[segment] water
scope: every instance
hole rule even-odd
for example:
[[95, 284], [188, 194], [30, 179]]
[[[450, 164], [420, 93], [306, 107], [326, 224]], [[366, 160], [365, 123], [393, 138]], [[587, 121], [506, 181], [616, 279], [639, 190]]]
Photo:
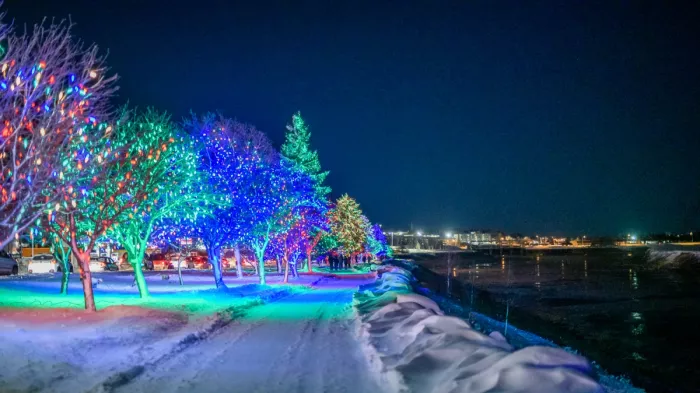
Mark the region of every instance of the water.
[[[650, 391], [700, 391], [700, 373], [696, 373], [700, 347], [697, 343], [696, 333], [700, 328], [700, 276], [690, 272], [650, 270], [644, 256], [644, 249], [631, 251], [608, 249], [581, 251], [577, 254], [487, 255], [461, 253], [453, 255], [448, 268], [447, 254], [412, 256], [417, 262], [441, 276], [425, 274], [418, 278], [437, 291], [447, 294], [460, 303], [477, 311], [550, 339], [560, 345], [574, 348], [612, 373], [629, 377], [633, 383]], [[447, 274], [451, 280], [448, 288], [446, 278]], [[445, 281], [444, 286], [435, 280]]]

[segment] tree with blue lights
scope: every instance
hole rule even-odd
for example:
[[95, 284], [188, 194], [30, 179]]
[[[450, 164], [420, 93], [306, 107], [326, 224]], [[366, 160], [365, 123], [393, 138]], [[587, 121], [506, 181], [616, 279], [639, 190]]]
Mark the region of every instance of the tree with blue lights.
[[307, 175], [296, 168], [289, 160], [280, 159], [258, 173], [254, 181], [247, 184], [240, 192], [247, 195], [248, 209], [251, 215], [251, 224], [249, 246], [256, 255], [261, 285], [266, 283], [264, 264], [266, 250], [271, 239], [292, 229], [298, 218], [301, 209], [312, 208], [317, 204], [316, 193], [312, 179]]
[[377, 257], [390, 257], [394, 254], [387, 242], [387, 239], [380, 225], [378, 224], [373, 224], [369, 229], [367, 233], [366, 247], [367, 251]]
[[238, 276], [242, 278], [242, 270], [239, 246], [251, 241], [253, 229], [260, 214], [258, 201], [278, 191], [265, 187], [269, 169], [275, 163], [277, 155], [265, 135], [253, 127], [211, 113], [201, 117], [194, 116], [185, 122], [185, 128], [204, 146], [200, 155], [199, 166], [201, 171], [206, 174], [206, 181], [220, 200], [226, 202], [226, 206], [218, 206], [213, 209], [211, 215], [201, 216], [196, 225], [195, 232], [202, 240], [206, 247], [217, 287], [224, 288], [221, 260], [221, 250], [226, 247], [236, 248], [237, 270]]

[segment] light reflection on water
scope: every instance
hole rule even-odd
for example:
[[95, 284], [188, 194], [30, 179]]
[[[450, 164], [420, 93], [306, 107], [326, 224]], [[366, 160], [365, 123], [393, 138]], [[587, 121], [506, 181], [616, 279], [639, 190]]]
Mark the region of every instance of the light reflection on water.
[[[579, 349], [585, 353], [597, 347], [601, 350], [595, 354], [603, 356], [592, 360], [604, 362], [609, 355], [607, 367], [621, 367], [625, 371], [648, 377], [664, 379], [668, 386], [678, 386], [676, 381], [683, 380], [684, 386], [700, 386], [700, 377], [691, 377], [697, 349], [688, 344], [696, 342], [696, 326], [700, 321], [700, 279], [697, 275], [665, 271], [652, 271], [646, 268], [643, 256], [622, 252], [602, 254], [588, 251], [587, 255], [540, 255], [468, 256], [458, 259], [452, 274], [457, 280], [489, 293], [489, 297], [497, 302], [495, 307], [479, 309], [487, 304], [471, 291], [465, 298], [475, 309], [502, 320], [505, 316], [507, 306], [540, 318], [535, 325], [522, 327], [543, 335], [562, 340], [567, 340], [559, 331], [572, 331], [571, 341], [559, 342]], [[432, 270], [446, 272], [445, 267], [438, 258]]]

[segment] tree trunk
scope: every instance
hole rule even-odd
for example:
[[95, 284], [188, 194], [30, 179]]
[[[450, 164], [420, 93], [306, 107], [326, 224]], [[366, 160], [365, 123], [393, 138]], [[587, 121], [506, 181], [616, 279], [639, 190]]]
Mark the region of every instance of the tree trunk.
[[90, 251], [84, 252], [76, 253], [79, 265], [80, 275], [81, 280], [83, 288], [85, 305], [85, 309], [92, 312], [96, 312], [96, 308], [92, 284], [92, 278], [90, 268]]
[[135, 276], [136, 282], [139, 292], [141, 298], [146, 298], [150, 296], [145, 279], [143, 272], [142, 263], [143, 257], [141, 257], [131, 261], [130, 262], [134, 270], [134, 274]]
[[182, 269], [182, 252], [179, 253], [178, 262], [178, 266], [177, 271], [178, 269], [178, 275], [179, 285], [182, 286], [184, 285], [184, 280], [183, 282], [181, 267]]
[[257, 253], [256, 256], [253, 260], [253, 262], [252, 262], [247, 259], [246, 258], [246, 262], [254, 269], [254, 275], [259, 275], [258, 271], [257, 258]]
[[212, 266], [213, 275], [214, 275], [215, 284], [217, 288], [225, 289], [226, 287], [225, 282], [224, 284], [223, 278], [220, 261], [220, 248], [217, 247], [212, 249], [210, 248], [207, 249], [208, 253], [209, 261]]
[[283, 258], [277, 256], [276, 261], [277, 265], [277, 269], [278, 273], [282, 273], [283, 268], [282, 267], [283, 262], [282, 261]]
[[306, 258], [307, 262], [307, 272], [309, 273], [313, 273], [312, 266], [312, 257], [310, 252], [307, 252]]
[[242, 263], [239, 245], [236, 245], [234, 250], [236, 262], [237, 278], [242, 280], [243, 276], [242, 267]]
[[285, 257], [284, 260], [284, 276], [283, 283], [288, 283], [289, 271], [289, 261], [287, 257]]
[[62, 273], [61, 286], [60, 293], [63, 294], [67, 294], [68, 283], [69, 281], [70, 267], [65, 265], [68, 265], [62, 261]]
[[293, 277], [297, 279], [299, 278], [298, 264], [299, 258], [299, 253], [295, 253], [294, 252], [292, 260], [294, 262], [291, 264], [294, 268], [293, 267], [292, 273]]
[[[54, 244], [54, 250], [56, 250], [55, 254], [61, 265], [62, 273], [60, 294], [67, 294], [67, 291], [70, 274], [71, 265], [70, 261], [71, 255], [70, 251], [66, 251], [62, 243], [58, 245]], [[58, 248], [58, 250], [55, 249]]]
[[264, 251], [260, 251], [262, 252], [256, 252], [259, 266], [258, 271], [260, 279], [260, 282], [259, 280], [260, 285], [266, 285], [265, 269], [264, 260]]

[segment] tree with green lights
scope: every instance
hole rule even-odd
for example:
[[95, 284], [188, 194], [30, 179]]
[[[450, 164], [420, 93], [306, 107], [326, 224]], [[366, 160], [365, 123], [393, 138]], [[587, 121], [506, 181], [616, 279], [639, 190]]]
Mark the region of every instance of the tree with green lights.
[[50, 239], [51, 240], [50, 247], [52, 254], [61, 266], [61, 272], [62, 274], [60, 292], [62, 294], [67, 294], [67, 291], [70, 274], [72, 269], [70, 260], [71, 250], [58, 236], [52, 235]]
[[158, 193], [157, 185], [150, 180], [154, 160], [160, 160], [162, 154], [167, 152], [174, 140], [163, 135], [146, 145], [140, 143], [144, 131], [134, 127], [134, 122], [118, 121], [113, 124], [87, 121], [73, 130], [77, 137], [73, 139], [66, 155], [62, 156], [63, 168], [57, 175], [58, 185], [51, 191], [59, 194], [59, 201], [51, 209], [46, 211], [45, 222], [46, 228], [69, 246], [78, 263], [83, 289], [86, 309], [96, 311], [92, 286], [92, 277], [90, 269], [90, 254], [99, 239], [116, 225], [125, 225], [127, 220], [135, 220], [141, 206], [154, 193]]
[[363, 215], [358, 203], [352, 198], [345, 194], [337, 200], [336, 204], [330, 212], [329, 217], [331, 231], [332, 235], [336, 238], [344, 253], [353, 258], [362, 251], [366, 238], [368, 222]]
[[306, 174], [311, 177], [316, 191], [319, 198], [325, 198], [330, 193], [331, 189], [323, 184], [329, 172], [327, 171], [322, 171], [317, 151], [311, 149], [310, 140], [311, 134], [307, 126], [299, 111], [292, 116], [292, 124], [287, 126], [287, 132], [285, 136], [285, 141], [280, 150], [282, 156], [287, 158], [293, 162], [299, 171]]
[[140, 296], [146, 298], [149, 294], [143, 274], [142, 265], [146, 249], [156, 228], [167, 223], [172, 226], [187, 225], [201, 215], [208, 215], [213, 206], [219, 204], [217, 196], [210, 191], [204, 177], [198, 170], [198, 149], [193, 139], [179, 130], [170, 120], [169, 116], [151, 109], [122, 126], [123, 132], [139, 136], [128, 148], [128, 154], [133, 157], [147, 157], [138, 167], [138, 171], [128, 168], [148, 192], [144, 194], [140, 203], [123, 212], [123, 216], [109, 229], [109, 235], [119, 242], [126, 250], [128, 261], [133, 268]]
[[323, 232], [319, 240], [314, 247], [312, 251], [318, 255], [323, 255], [336, 248], [340, 246], [337, 239], [330, 231], [326, 232]]
[[307, 263], [307, 272], [312, 273], [311, 259], [313, 250], [327, 229], [327, 223], [324, 219], [327, 206], [326, 198], [331, 188], [323, 184], [329, 172], [322, 171], [317, 151], [311, 149], [310, 141], [311, 133], [299, 111], [292, 116], [292, 124], [288, 125], [284, 143], [281, 148], [281, 155], [292, 162], [298, 171], [307, 175], [312, 179], [313, 185], [320, 210], [316, 211], [307, 210], [300, 216], [301, 222], [295, 225], [299, 230], [294, 233], [291, 241], [297, 241], [305, 251]]

